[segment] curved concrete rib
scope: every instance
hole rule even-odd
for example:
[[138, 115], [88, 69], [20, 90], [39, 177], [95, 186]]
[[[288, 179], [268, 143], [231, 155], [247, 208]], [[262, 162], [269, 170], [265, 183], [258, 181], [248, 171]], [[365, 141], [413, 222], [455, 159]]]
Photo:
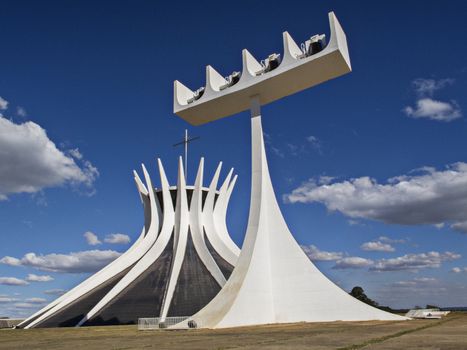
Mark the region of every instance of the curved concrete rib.
[[133, 170], [134, 175], [134, 179], [137, 187], [140, 198], [141, 201], [143, 205], [144, 215], [144, 228], [145, 226], [144, 236], [146, 235], [149, 229], [152, 218], [151, 208], [151, 204], [149, 196], [149, 193], [146, 187], [142, 182], [139, 176], [135, 170]]
[[188, 236], [189, 220], [186, 186], [182, 159], [180, 156], [179, 161], [178, 179], [177, 190], [177, 199], [175, 212], [174, 237], [174, 256], [172, 260], [170, 276], [163, 300], [161, 318], [161, 320], [164, 320], [168, 313], [182, 265], [185, 255], [187, 240]]
[[206, 68], [206, 80], [205, 93], [217, 92], [220, 91], [220, 87], [226, 84], [227, 84], [227, 80], [221, 75], [212, 67], [208, 65]]
[[146, 187], [141, 180], [138, 174], [134, 169], [133, 171], [134, 177], [137, 188], [140, 195], [144, 195], [148, 197], [149, 193]]
[[222, 240], [227, 247], [231, 250], [233, 254], [238, 257], [240, 253], [240, 249], [238, 247], [233, 241], [230, 236], [227, 229], [226, 220], [226, 214], [228, 205], [232, 191], [235, 185], [237, 178], [237, 174], [232, 181], [230, 181], [233, 173], [233, 168], [232, 168], [226, 178], [224, 182], [219, 191], [219, 195], [215, 205], [213, 214], [214, 216], [214, 225], [216, 229], [217, 234]]
[[179, 81], [175, 81], [174, 84], [174, 97], [175, 95], [174, 104], [174, 108], [178, 105], [186, 104], [186, 101], [194, 96], [194, 92]]
[[325, 277], [308, 258], [295, 240], [290, 232], [282, 215], [275, 196], [269, 173], [262, 133], [261, 118], [259, 114], [259, 101], [254, 101], [252, 120], [252, 186], [249, 219], [244, 244], [238, 261], [227, 283], [211, 302], [191, 318], [200, 328], [220, 328], [275, 323], [306, 322], [382, 320], [404, 320], [408, 318], [385, 312], [358, 301]]
[[240, 80], [238, 84], [247, 81], [251, 80], [256, 77], [256, 72], [260, 71], [263, 67], [262, 66], [247, 49], [243, 49], [242, 52], [242, 61], [243, 65], [242, 70], [242, 74]]
[[[112, 269], [112, 266], [117, 264], [117, 260], [121, 259], [125, 259], [125, 257], [138, 247], [148, 230], [148, 227], [145, 223], [145, 227], [143, 227], [142, 231], [138, 238], [129, 249], [118, 258], [97, 272], [92, 276], [84, 281], [61, 296], [57, 298], [46, 306], [27, 318], [27, 319], [18, 325], [20, 328], [27, 324], [27, 328], [31, 327], [37, 323], [31, 324], [33, 323], [29, 321], [34, 319], [38, 316], [50, 310], [55, 306], [65, 300], [71, 297], [80, 289], [91, 283], [94, 278], [97, 278], [97, 276], [105, 273]], [[148, 198], [145, 198], [145, 195], [147, 195], [147, 191], [144, 185], [139, 178], [139, 176], [135, 176], [135, 180], [140, 198], [142, 202], [145, 213], [145, 222], [150, 222], [150, 218], [147, 217], [146, 212], [149, 210], [148, 205]]]
[[142, 163], [142, 168], [144, 177], [146, 182], [149, 194], [150, 205], [151, 211], [151, 225], [157, 230], [156, 237], [160, 229], [161, 223], [161, 210], [159, 202], [156, 197], [154, 190], [154, 186], [152, 185], [152, 181], [146, 168]]
[[[50, 310], [55, 306], [60, 303], [74, 293], [84, 285], [90, 283], [89, 278], [67, 292], [61, 296], [60, 296], [41, 309], [30, 316], [25, 320], [18, 325], [19, 328], [30, 328], [29, 325], [33, 322], [30, 322], [40, 315]], [[146, 230], [144, 226], [139, 236], [132, 246], [124, 253], [117, 259], [122, 259], [127, 254], [133, 250], [137, 248], [141, 241], [145, 237]], [[110, 269], [110, 264], [109, 264], [95, 274], [101, 274]], [[111, 264], [116, 261], [115, 259]]]
[[226, 281], [224, 276], [208, 249], [204, 239], [203, 227], [202, 218], [203, 220], [202, 211], [202, 198], [204, 158], [201, 158], [196, 179], [190, 206], [190, 231], [194, 246], [195, 249], [202, 262], [219, 285], [222, 287]]
[[232, 168], [227, 175], [223, 183], [219, 189], [219, 194], [214, 207], [214, 213], [219, 212], [220, 208], [223, 207], [227, 198], [228, 187], [229, 187], [234, 169]]
[[[125, 269], [133, 265], [130, 269], [100, 301], [89, 310], [76, 326], [80, 326], [99, 315], [109, 303], [127, 288], [162, 255], [174, 234], [174, 250], [170, 274], [170, 278], [167, 282], [163, 301], [161, 305], [161, 317], [165, 317], [168, 313], [185, 255], [188, 233], [191, 232], [194, 248], [209, 272], [221, 287], [225, 284], [225, 277], [207, 247], [203, 230], [205, 215], [211, 216], [210, 222], [218, 221], [222, 222], [221, 218], [213, 219], [213, 215], [224, 215], [235, 179], [231, 182], [232, 172], [230, 172], [221, 188], [215, 205], [216, 188], [220, 171], [219, 166], [209, 189], [203, 187], [204, 158], [201, 160], [195, 185], [190, 209], [187, 202], [187, 188], [183, 174], [183, 165], [179, 163], [179, 175], [178, 186], [170, 187], [161, 161], [158, 158], [158, 163], [161, 180], [162, 200], [156, 194], [149, 174], [143, 164], [143, 172], [146, 184], [142, 181], [138, 174], [134, 171], [134, 178], [137, 189], [144, 208], [145, 218], [145, 224], [139, 237], [129, 249], [117, 259], [83, 282], [36, 313], [23, 323], [26, 328], [40, 327], [42, 322], [56, 315], [66, 307]], [[213, 240], [222, 243], [224, 239], [215, 226], [211, 224], [212, 229], [208, 229]], [[208, 193], [208, 211], [203, 213], [203, 191]], [[173, 189], [177, 189], [177, 211], [174, 210], [171, 193]]]
[[205, 232], [207, 237], [209, 241], [213, 247], [221, 256], [226, 261], [233, 266], [235, 266], [238, 256], [234, 251], [233, 251], [225, 244], [223, 239], [218, 235], [214, 221], [214, 206], [216, 190], [222, 165], [222, 161], [217, 168], [213, 178], [211, 182], [207, 196], [205, 200], [203, 211], [203, 220]]
[[287, 31], [283, 33], [283, 42], [284, 50], [283, 57], [281, 63], [282, 64], [286, 65], [295, 62], [299, 56], [303, 54], [302, 50], [300, 48], [293, 39]]
[[[31, 328], [41, 323], [82, 296], [86, 294], [126, 269], [137, 262], [149, 249], [153, 245], [157, 238], [159, 223], [157, 210], [157, 206], [151, 207], [151, 219], [150, 226], [144, 238], [136, 244], [133, 245], [134, 248], [128, 251], [98, 272], [90, 277], [82, 283], [64, 295], [62, 299], [51, 308], [24, 328]], [[153, 189], [149, 178], [148, 188]], [[143, 166], [143, 172], [145, 172], [144, 164]], [[153, 191], [149, 191], [150, 196]]]
[[238, 175], [235, 175], [233, 179], [229, 185], [227, 193], [226, 203], [225, 203], [223, 211], [225, 216], [227, 210], [228, 204], [229, 201], [237, 180], [238, 179]]
[[78, 327], [82, 325], [87, 321], [91, 319], [99, 313], [106, 305], [123, 291], [158, 259], [165, 249], [171, 238], [174, 224], [174, 210], [169, 189], [169, 185], [161, 160], [158, 158], [158, 164], [161, 184], [164, 213], [162, 223], [162, 227], [158, 238], [156, 242], [138, 263], [111, 289], [83, 318], [77, 325]]
[[30, 320], [34, 320], [38, 316], [53, 308], [56, 305], [60, 303], [64, 300], [68, 298], [75, 293], [81, 288], [87, 284], [92, 282], [92, 278], [95, 278], [98, 274], [102, 274], [112, 268], [111, 266], [115, 264], [118, 259], [125, 259], [125, 257], [138, 247], [141, 241], [145, 236], [147, 232], [149, 227], [146, 223], [150, 223], [150, 218], [148, 214], [150, 210], [149, 205], [148, 193], [144, 185], [139, 177], [134, 170], [134, 178], [143, 207], [145, 215], [145, 225], [137, 239], [127, 251], [123, 253], [120, 257], [109, 264], [97, 272], [92, 276], [81, 283], [64, 294], [60, 296], [41, 309], [30, 316], [25, 320], [18, 325], [18, 327], [23, 327], [32, 323]]

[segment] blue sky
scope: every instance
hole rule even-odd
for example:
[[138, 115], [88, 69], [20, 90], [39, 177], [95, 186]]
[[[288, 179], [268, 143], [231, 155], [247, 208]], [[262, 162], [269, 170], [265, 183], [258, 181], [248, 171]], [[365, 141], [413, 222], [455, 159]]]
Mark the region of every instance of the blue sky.
[[293, 234], [324, 273], [346, 290], [360, 284], [379, 303], [399, 308], [432, 303], [444, 306], [467, 305], [467, 129], [466, 116], [467, 60], [465, 16], [467, 5], [460, 1], [373, 2], [367, 1], [290, 2], [280, 7], [262, 2], [224, 2], [84, 1], [3, 1], [0, 13], [1, 66], [0, 71], [0, 315], [25, 316], [71, 287], [129, 247], [126, 236], [133, 242], [143, 226], [143, 213], [131, 172], [144, 162], [157, 180], [155, 157], [162, 158], [171, 183], [175, 184], [177, 158], [183, 150], [171, 146], [182, 138], [184, 129], [201, 138], [190, 146], [188, 181], [192, 183], [200, 156], [206, 157], [206, 175], [212, 174], [219, 161], [224, 161], [223, 176], [233, 166], [239, 177], [228, 212], [228, 227], [235, 241], [241, 246], [247, 221], [250, 181], [250, 124], [247, 112], [199, 127], [192, 127], [172, 114], [172, 81], [178, 79], [193, 90], [204, 84], [204, 68], [208, 63], [225, 75], [241, 67], [241, 49], [246, 48], [259, 59], [282, 50], [282, 31], [287, 30], [298, 43], [319, 32], [328, 34], [327, 11], [334, 10], [347, 34], [353, 73], [263, 107], [263, 123], [272, 178], [283, 213]]

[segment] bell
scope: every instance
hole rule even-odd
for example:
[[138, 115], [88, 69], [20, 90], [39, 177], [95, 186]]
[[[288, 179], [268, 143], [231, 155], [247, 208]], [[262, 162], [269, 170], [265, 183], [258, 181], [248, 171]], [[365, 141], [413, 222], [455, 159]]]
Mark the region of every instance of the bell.
[[268, 64], [265, 70], [266, 73], [275, 69], [279, 66], [280, 62], [280, 54], [274, 54], [276, 53], [269, 55], [267, 60]]
[[219, 88], [221, 91], [227, 88], [236, 84], [240, 80], [241, 74], [240, 72], [236, 71], [235, 70], [232, 74], [227, 77], [226, 76], [227, 83], [223, 85]]
[[198, 89], [194, 92], [194, 96], [187, 100], [188, 105], [189, 104], [192, 103], [200, 98], [201, 98], [204, 93], [205, 89], [206, 88], [202, 87]]
[[195, 93], [195, 100], [197, 100], [203, 96], [205, 89], [206, 88], [202, 87], [198, 89]]
[[326, 43], [325, 42], [325, 34], [321, 34], [323, 35], [316, 35], [312, 36], [308, 42], [307, 41], [308, 45], [307, 56], [310, 56], [315, 54], [323, 50]]

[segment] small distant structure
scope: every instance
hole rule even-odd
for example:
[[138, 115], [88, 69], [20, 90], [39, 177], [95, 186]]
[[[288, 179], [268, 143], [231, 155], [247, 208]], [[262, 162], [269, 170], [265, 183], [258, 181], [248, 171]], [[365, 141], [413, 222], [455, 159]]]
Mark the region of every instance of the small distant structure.
[[440, 319], [450, 313], [450, 311], [442, 311], [438, 308], [432, 308], [430, 309], [412, 309], [407, 312], [405, 316], [410, 318], [421, 319]]
[[13, 328], [17, 326], [20, 323], [24, 321], [24, 319], [21, 319], [4, 317], [2, 318], [0, 318], [0, 329], [9, 328]]

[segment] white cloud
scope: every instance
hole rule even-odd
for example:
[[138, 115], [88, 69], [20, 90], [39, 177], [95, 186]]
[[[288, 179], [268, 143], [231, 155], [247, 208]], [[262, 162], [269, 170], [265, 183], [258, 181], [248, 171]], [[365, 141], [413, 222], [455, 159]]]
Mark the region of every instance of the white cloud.
[[272, 142], [272, 137], [268, 134], [264, 134], [265, 143], [270, 151], [280, 158], [284, 158], [286, 156], [292, 156], [297, 157], [309, 153], [310, 149], [322, 154], [322, 144], [320, 140], [315, 136], [311, 135], [305, 138], [305, 142], [294, 143], [288, 142], [284, 143], [281, 148], [277, 147], [277, 144]]
[[130, 237], [127, 235], [119, 233], [114, 233], [116, 234], [109, 234], [105, 236], [104, 242], [112, 244], [128, 244], [130, 241]]
[[18, 299], [17, 298], [13, 298], [8, 296], [2, 296], [4, 295], [0, 296], [0, 304], [6, 304], [18, 301]]
[[414, 278], [414, 281], [418, 283], [432, 283], [437, 282], [437, 280], [436, 278], [428, 277], [416, 277], [418, 278]]
[[97, 235], [90, 231], [88, 231], [83, 234], [87, 242], [87, 244], [92, 245], [92, 246], [101, 244], [102, 242], [99, 240]]
[[409, 254], [395, 258], [387, 259], [382, 259], [376, 262], [370, 269], [372, 271], [417, 271], [424, 268], [439, 268], [444, 261], [452, 261], [461, 258], [461, 255], [451, 252], [440, 253], [433, 251], [432, 252], [416, 254]]
[[8, 265], [32, 267], [40, 270], [65, 273], [77, 273], [94, 272], [100, 269], [122, 254], [112, 250], [90, 250], [88, 251], [73, 252], [69, 254], [58, 254], [54, 253], [45, 255], [37, 255], [34, 253], [29, 253], [25, 255], [20, 259], [6, 256], [0, 260], [0, 262]]
[[7, 256], [6, 256], [0, 260], [1, 263], [12, 266], [19, 266], [21, 265], [21, 261], [18, 259], [13, 257]]
[[401, 287], [415, 287], [426, 286], [426, 285], [438, 283], [438, 281], [436, 278], [424, 277], [418, 277], [420, 278], [415, 278], [411, 280], [398, 281], [393, 283], [392, 285], [394, 286]]
[[68, 290], [60, 289], [48, 289], [50, 290], [46, 290], [42, 293], [49, 295], [62, 295], [66, 293], [67, 291]]
[[418, 78], [420, 79], [415, 79], [412, 83], [413, 86], [418, 95], [423, 96], [433, 96], [434, 92], [441, 89], [454, 83], [454, 79], [448, 78], [436, 80], [434, 79], [428, 79]]
[[448, 122], [462, 117], [462, 113], [460, 108], [456, 101], [444, 102], [436, 100], [429, 98], [423, 98], [416, 101], [416, 105], [415, 108], [408, 106], [403, 109], [406, 115], [413, 118], [426, 118], [438, 121], [443, 121]]
[[18, 286], [22, 286], [30, 284], [27, 281], [13, 277], [0, 277], [0, 283], [1, 285]]
[[83, 155], [82, 154], [79, 150], [80, 149], [76, 148], [74, 149], [70, 149], [68, 152], [72, 157], [78, 160], [79, 160], [83, 159]]
[[16, 114], [20, 117], [24, 117], [23, 118], [27, 116], [27, 112], [24, 107], [18, 106], [16, 110]]
[[22, 309], [28, 309], [37, 308], [38, 305], [34, 303], [31, 303], [22, 302], [18, 303], [16, 303], [13, 305], [17, 308]]
[[449, 102], [440, 101], [432, 98], [434, 92], [454, 83], [454, 79], [442, 79], [438, 80], [430, 79], [415, 79], [412, 83], [414, 89], [418, 96], [418, 98], [415, 103], [415, 107], [410, 106], [406, 106], [403, 110], [407, 116], [414, 118], [426, 118], [434, 120], [448, 122], [462, 117], [462, 113], [460, 108], [456, 101], [452, 100]]
[[284, 152], [279, 149], [272, 144], [272, 138], [270, 134], [266, 133], [264, 133], [264, 139], [265, 143], [275, 155], [281, 158], [284, 158], [285, 156]]
[[316, 143], [320, 143], [319, 142], [318, 138], [312, 135], [311, 135], [306, 138], [308, 142], [312, 143], [312, 144]]
[[76, 187], [81, 185], [86, 189], [88, 194], [94, 194], [93, 184], [99, 174], [98, 170], [87, 160], [82, 160], [79, 166], [74, 159], [57, 148], [53, 141], [48, 138], [46, 131], [37, 124], [30, 121], [21, 124], [17, 124], [3, 117], [0, 117], [0, 163], [0, 199], [6, 200], [8, 194], [21, 193], [36, 193], [45, 188], [68, 184]]
[[351, 226], [354, 226], [361, 225], [363, 224], [358, 221], [359, 220], [350, 219], [346, 222]]
[[450, 227], [457, 231], [464, 233], [467, 233], [467, 221], [462, 221], [464, 222], [457, 222], [451, 225]]
[[430, 168], [418, 169], [419, 174], [411, 173], [389, 179], [383, 185], [368, 176], [321, 185], [315, 179], [311, 179], [284, 196], [284, 200], [289, 203], [309, 203], [318, 202], [322, 203], [331, 211], [338, 211], [353, 219], [362, 218], [376, 220], [392, 224], [412, 225], [427, 224], [438, 224], [444, 222], [451, 222], [454, 229], [467, 232], [467, 227], [463, 225], [467, 220], [467, 163], [457, 162], [440, 171]]
[[7, 101], [3, 98], [0, 95], [0, 110], [6, 110], [8, 107], [8, 103], [9, 105], [8, 101]]
[[452, 272], [456, 273], [467, 272], [467, 267], [462, 268], [458, 267], [455, 267], [451, 269], [451, 273]]
[[27, 278], [26, 276], [26, 281], [33, 282], [46, 282], [53, 281], [54, 279], [54, 278], [48, 275], [44, 275], [28, 274]]
[[322, 154], [322, 145], [321, 141], [315, 136], [311, 135], [306, 138], [306, 139], [314, 150], [318, 152], [320, 154]]
[[300, 148], [300, 147], [294, 144], [290, 143], [286, 143], [286, 146], [291, 155], [296, 156], [299, 154]]
[[382, 241], [374, 241], [370, 242], [366, 242], [362, 244], [360, 248], [363, 250], [368, 251], [373, 251], [390, 252], [394, 252], [395, 248], [390, 245], [391, 244], [380, 242]]
[[47, 300], [47, 299], [35, 297], [33, 298], [29, 298], [24, 301], [26, 302], [36, 304], [42, 304], [48, 301]]
[[284, 152], [282, 151], [278, 148], [272, 145], [270, 145], [270, 148], [273, 153], [277, 156], [281, 158], [284, 158], [285, 156]]
[[301, 247], [308, 257], [313, 261], [329, 261], [341, 259], [343, 257], [343, 253], [339, 252], [333, 252], [323, 251], [319, 250], [316, 246], [313, 245], [305, 246], [302, 245]]
[[[443, 262], [456, 260], [461, 258], [460, 254], [449, 252], [442, 253], [433, 251], [419, 254], [411, 254], [389, 259], [380, 259], [375, 261], [361, 257], [352, 256], [350, 257], [343, 257], [344, 253], [323, 252], [319, 251], [315, 246], [303, 247], [302, 248], [312, 260], [336, 260], [335, 265], [331, 268], [336, 269], [356, 269], [367, 268], [371, 271], [383, 272], [392, 271], [408, 271], [415, 272], [421, 269], [428, 268], [439, 268]], [[401, 281], [400, 284], [413, 285], [423, 283], [429, 283], [437, 281], [433, 278], [423, 277], [419, 277], [409, 281]], [[456, 268], [451, 272], [458, 272], [467, 271], [467, 267], [463, 269]], [[308, 248], [309, 252], [304, 249]]]
[[465, 284], [460, 281], [453, 282], [445, 281], [418, 282], [414, 280], [408, 280], [401, 283], [388, 283], [377, 290], [374, 297], [377, 300], [383, 305], [390, 305], [394, 307], [407, 308], [412, 308], [416, 305], [423, 306], [427, 304], [444, 306], [457, 305], [464, 305], [467, 301]]
[[393, 239], [386, 236], [382, 236], [378, 237], [378, 240], [385, 243], [394, 244], [403, 244], [407, 242], [405, 239]]
[[393, 282], [393, 286], [415, 286], [416, 284], [416, 282], [412, 281], [399, 281], [394, 283]]
[[350, 269], [363, 268], [371, 266], [374, 262], [372, 260], [360, 257], [346, 257], [336, 261], [336, 263], [333, 267], [333, 269]]
[[326, 185], [331, 183], [335, 178], [336, 177], [327, 176], [323, 175], [319, 177], [318, 183], [321, 185]]

